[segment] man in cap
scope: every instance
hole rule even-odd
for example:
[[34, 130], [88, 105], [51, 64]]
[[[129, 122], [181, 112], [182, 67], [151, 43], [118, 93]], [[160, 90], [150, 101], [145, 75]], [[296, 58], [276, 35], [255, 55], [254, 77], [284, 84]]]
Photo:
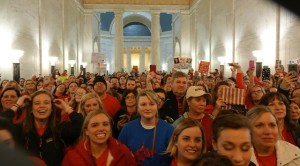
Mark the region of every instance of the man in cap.
[[121, 105], [119, 101], [114, 97], [106, 93], [107, 91], [107, 83], [103, 76], [96, 76], [93, 82], [94, 91], [97, 93], [101, 100], [103, 105], [104, 110], [111, 116], [112, 119], [114, 117], [115, 113], [121, 109]]

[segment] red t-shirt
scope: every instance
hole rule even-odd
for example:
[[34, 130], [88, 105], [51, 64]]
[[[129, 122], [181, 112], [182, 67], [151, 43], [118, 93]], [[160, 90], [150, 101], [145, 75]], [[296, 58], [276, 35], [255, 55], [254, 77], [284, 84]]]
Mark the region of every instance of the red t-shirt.
[[100, 157], [96, 159], [96, 163], [98, 163], [95, 165], [100, 166], [105, 166], [107, 161], [109, 149], [107, 147], [103, 153], [102, 153]]
[[47, 128], [36, 128], [38, 135], [41, 136], [43, 135], [46, 129]]
[[106, 94], [106, 97], [105, 98], [101, 100], [103, 105], [104, 110], [109, 114], [112, 119], [116, 113], [117, 112], [121, 109], [121, 105], [119, 101], [114, 97], [110, 95]]
[[255, 153], [259, 166], [275, 166], [277, 165], [276, 150], [274, 150], [272, 154], [269, 156], [259, 156], [256, 154]]
[[286, 125], [284, 125], [284, 127], [282, 131], [282, 135], [285, 141], [290, 143], [296, 146], [297, 146], [293, 137], [290, 131], [288, 131]]
[[207, 150], [212, 150], [212, 129], [211, 127], [213, 120], [211, 117], [205, 114], [205, 116], [201, 119], [203, 120], [198, 120], [201, 124], [203, 128], [205, 134], [206, 140]]
[[177, 166], [176, 160], [174, 159], [173, 159], [170, 166]]

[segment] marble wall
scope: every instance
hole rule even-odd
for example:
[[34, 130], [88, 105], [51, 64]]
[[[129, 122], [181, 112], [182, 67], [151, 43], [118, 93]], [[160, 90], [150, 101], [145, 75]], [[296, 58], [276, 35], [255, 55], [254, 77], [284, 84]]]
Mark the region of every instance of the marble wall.
[[[251, 59], [256, 60], [252, 53], [255, 50], [264, 50], [263, 61], [263, 65], [267, 65], [271, 67], [272, 72], [274, 72], [275, 59], [281, 59], [284, 65], [290, 61], [299, 58], [300, 49], [298, 46], [300, 41], [299, 34], [300, 26], [299, 18], [277, 5], [272, 3], [267, 0], [220, 0], [194, 0], [192, 4], [190, 13], [191, 21], [191, 25], [195, 25], [197, 28], [191, 27], [191, 34], [196, 34], [195, 38], [191, 38], [191, 53], [196, 55], [196, 60], [211, 60], [211, 70], [219, 68], [220, 63], [217, 58], [225, 55], [226, 63], [234, 61], [240, 63], [245, 72], [248, 68], [248, 63]], [[228, 77], [230, 72], [229, 66], [225, 64], [226, 74]], [[192, 47], [194, 42], [195, 48]]]
[[84, 28], [83, 21], [83, 7], [75, 0], [53, 0], [49, 1], [39, 0], [1, 0], [0, 5], [0, 33], [1, 37], [0, 42], [0, 55], [1, 59], [0, 64], [0, 72], [3, 79], [12, 79], [12, 64], [10, 50], [15, 49], [24, 50], [24, 55], [20, 59], [21, 77], [28, 78], [33, 74], [38, 75], [38, 74], [45, 75], [50, 74], [50, 64], [47, 56], [54, 56], [59, 57], [55, 67], [60, 70], [67, 69], [70, 71], [70, 65], [68, 64], [68, 60], [76, 60], [78, 66], [81, 59], [83, 52], [82, 32]]

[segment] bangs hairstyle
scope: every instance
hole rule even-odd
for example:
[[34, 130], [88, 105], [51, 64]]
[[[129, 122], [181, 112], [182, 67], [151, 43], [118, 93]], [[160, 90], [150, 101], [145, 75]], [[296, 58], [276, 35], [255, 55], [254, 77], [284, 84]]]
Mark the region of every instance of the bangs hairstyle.
[[145, 96], [149, 98], [148, 99], [152, 102], [157, 104], [158, 105], [160, 101], [160, 99], [156, 93], [152, 90], [147, 89], [145, 90], [141, 90], [138, 94], [137, 98], [137, 102], [139, 102], [140, 98], [141, 97]]
[[85, 112], [84, 106], [87, 100], [95, 98], [99, 106], [99, 110], [102, 111], [104, 111], [104, 109], [101, 101], [99, 97], [96, 93], [87, 93], [89, 94], [84, 94], [86, 95], [82, 96], [79, 107], [79, 112], [77, 113], [80, 113], [84, 116], [82, 117], [86, 117], [87, 116]]
[[278, 120], [275, 115], [269, 107], [261, 105], [256, 105], [258, 106], [255, 106], [248, 111], [247, 110], [246, 116], [250, 121], [252, 125], [262, 114], [267, 113], [269, 113], [275, 118], [278, 129], [279, 131], [279, 127], [278, 124], [279, 124]]
[[24, 120], [23, 127], [23, 133], [25, 137], [28, 137], [31, 131], [31, 130], [35, 128], [34, 123], [34, 117], [32, 111], [33, 100], [37, 97], [38, 99], [39, 95], [40, 95], [44, 94], [50, 97], [51, 103], [51, 110], [52, 110], [50, 115], [48, 118], [48, 125], [51, 130], [53, 134], [53, 137], [55, 141], [58, 141], [59, 131], [58, 133], [57, 126], [58, 128], [57, 124], [59, 123], [59, 119], [56, 118], [56, 111], [55, 107], [53, 103], [53, 98], [50, 92], [49, 92], [45, 90], [41, 90], [34, 92], [31, 96], [31, 101], [29, 107], [28, 105], [28, 109], [25, 108], [26, 112], [26, 116]]
[[91, 111], [85, 118], [83, 123], [81, 133], [82, 131], [81, 136], [81, 138], [84, 140], [88, 140], [88, 136], [85, 134], [85, 130], [86, 130], [89, 124], [91, 119], [95, 116], [100, 114], [104, 114], [109, 120], [111, 135], [112, 133], [112, 129], [113, 123], [112, 119], [105, 111], [101, 110], [93, 110], [95, 111]]
[[276, 99], [283, 102], [286, 108], [286, 117], [285, 115], [284, 120], [285, 124], [292, 125], [290, 126], [295, 127], [291, 122], [290, 116], [291, 112], [291, 109], [289, 104], [290, 104], [287, 98], [282, 94], [278, 92], [271, 92], [267, 93], [262, 97], [260, 102], [259, 104], [261, 105], [268, 106], [270, 102], [272, 102]]
[[222, 131], [225, 129], [231, 129], [235, 130], [244, 128], [249, 130], [251, 138], [252, 136], [252, 132], [251, 125], [249, 119], [242, 115], [238, 114], [224, 114], [218, 116], [213, 120], [212, 127], [213, 141], [216, 142], [217, 142], [221, 132]]
[[178, 142], [178, 137], [182, 132], [184, 130], [188, 128], [197, 127], [200, 129], [202, 136], [201, 135], [202, 145], [201, 154], [205, 153], [206, 151], [206, 141], [203, 128], [202, 127], [200, 123], [196, 120], [190, 118], [186, 118], [182, 120], [181, 120], [175, 128], [172, 135], [169, 143], [165, 153], [170, 155], [171, 156], [175, 158], [177, 158], [178, 152], [178, 147], [176, 146], [177, 140]]

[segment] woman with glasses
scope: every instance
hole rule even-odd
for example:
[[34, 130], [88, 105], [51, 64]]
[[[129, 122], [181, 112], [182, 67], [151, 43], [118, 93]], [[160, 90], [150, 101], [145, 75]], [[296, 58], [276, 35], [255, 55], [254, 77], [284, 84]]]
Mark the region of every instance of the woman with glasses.
[[250, 87], [247, 89], [247, 93], [245, 101], [246, 106], [248, 110], [252, 108], [253, 106], [258, 105], [262, 97], [265, 93], [264, 89], [262, 89], [264, 88], [258, 85], [253, 85], [255, 86]]
[[159, 117], [164, 120], [168, 122], [170, 124], [171, 124], [174, 122], [174, 118], [173, 120], [172, 118], [168, 116], [163, 113], [163, 110], [167, 95], [166, 91], [162, 88], [155, 88], [153, 91], [158, 95], [159, 99], [158, 107]]
[[166, 122], [158, 118], [158, 109], [159, 97], [151, 90], [145, 90], [138, 93], [137, 99], [137, 108], [140, 118], [134, 120], [129, 122], [126, 126], [124, 126], [119, 135], [118, 139], [130, 149], [134, 155], [137, 163], [137, 165], [150, 166], [164, 166], [169, 165], [170, 161], [170, 157], [164, 153], [168, 145], [173, 131], [173, 127]]
[[125, 90], [122, 97], [121, 104], [122, 105], [122, 109], [118, 111], [115, 115], [113, 119], [114, 124], [113, 129], [113, 137], [118, 138], [120, 132], [123, 127], [132, 119], [134, 119], [135, 118], [131, 116], [135, 116], [134, 113], [135, 115], [137, 104], [136, 99], [138, 92], [137, 94], [137, 90]]

